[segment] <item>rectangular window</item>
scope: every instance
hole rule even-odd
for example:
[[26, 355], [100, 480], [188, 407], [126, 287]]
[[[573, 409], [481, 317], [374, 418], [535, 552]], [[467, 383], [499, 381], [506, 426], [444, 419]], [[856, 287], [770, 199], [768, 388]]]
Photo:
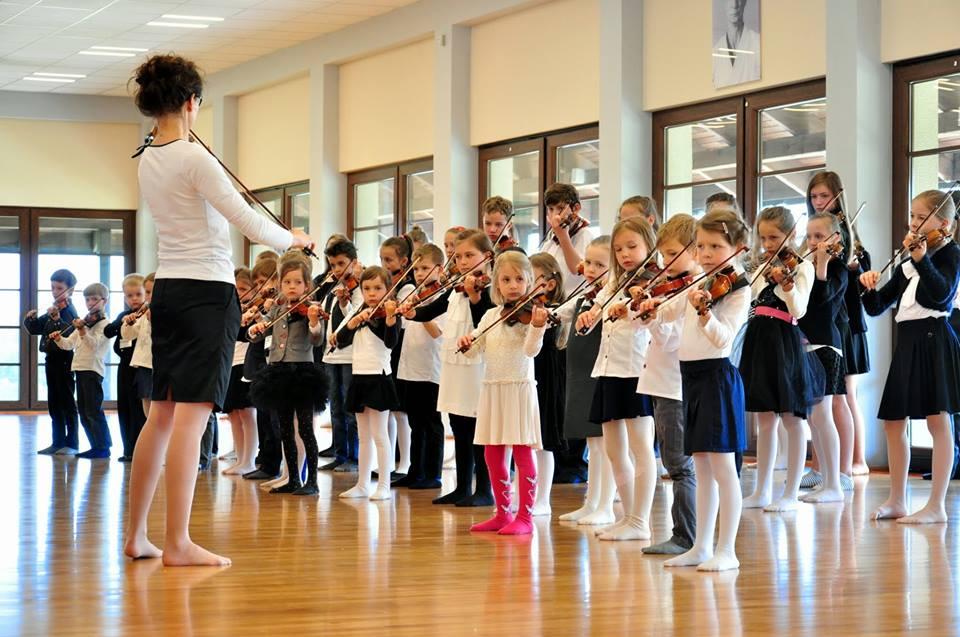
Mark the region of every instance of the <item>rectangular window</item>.
[[[261, 189], [253, 191], [259, 201], [288, 227], [293, 228], [301, 228], [308, 233], [310, 224], [309, 214], [310, 200], [309, 181], [300, 182]], [[259, 254], [272, 249], [260, 244], [251, 242], [248, 238], [244, 238], [245, 252], [248, 265], [252, 266]], [[264, 211], [260, 204], [247, 197], [248, 201], [256, 212], [262, 215], [273, 223], [277, 222]]]

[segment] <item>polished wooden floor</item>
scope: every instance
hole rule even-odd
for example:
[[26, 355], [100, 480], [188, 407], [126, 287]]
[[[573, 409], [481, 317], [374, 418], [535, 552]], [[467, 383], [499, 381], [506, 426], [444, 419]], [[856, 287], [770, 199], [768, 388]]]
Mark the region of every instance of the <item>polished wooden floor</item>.
[[[956, 634], [960, 632], [957, 577], [960, 483], [949, 492], [950, 526], [909, 527], [868, 521], [869, 510], [886, 496], [886, 476], [862, 477], [845, 505], [804, 505], [798, 512], [780, 515], [745, 511], [738, 540], [740, 571], [715, 574], [662, 568], [662, 559], [642, 556], [640, 543], [599, 542], [588, 529], [540, 518], [534, 537], [514, 538], [468, 534], [468, 526], [489, 512], [431, 506], [432, 492], [397, 490], [392, 501], [347, 503], [330, 496], [349, 486], [349, 474], [322, 474], [320, 498], [311, 499], [265, 495], [252, 483], [210, 472], [199, 477], [191, 533], [198, 542], [233, 558], [233, 567], [169, 569], [154, 561], [129, 562], [120, 555], [129, 467], [113, 461], [80, 461], [34, 455], [49, 439], [47, 416], [5, 415], [0, 416], [0, 453], [7, 475], [0, 499], [5, 536], [0, 544], [0, 635], [110, 636], [115, 635], [489, 635], [791, 635]], [[655, 503], [656, 535], [662, 538], [669, 522], [670, 485], [660, 484]], [[554, 512], [577, 508], [584, 487], [563, 485], [554, 489]], [[154, 541], [162, 542], [163, 499], [150, 514]], [[927, 483], [911, 479], [911, 496], [915, 507], [927, 497]], [[221, 444], [229, 449], [229, 426], [221, 427]]]

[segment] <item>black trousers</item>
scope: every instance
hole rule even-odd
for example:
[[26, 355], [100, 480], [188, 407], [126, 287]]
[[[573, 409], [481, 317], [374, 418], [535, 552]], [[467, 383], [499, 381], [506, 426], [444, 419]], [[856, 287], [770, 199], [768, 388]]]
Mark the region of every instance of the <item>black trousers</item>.
[[131, 367], [129, 363], [129, 357], [122, 357], [117, 369], [117, 407], [119, 424], [123, 447], [123, 456], [132, 457], [137, 440], [146, 421], [146, 417], [143, 411], [142, 402], [137, 393], [136, 382], [136, 369]]
[[[455, 491], [465, 497], [474, 493], [491, 495], [490, 479], [484, 456], [484, 446], [473, 444], [477, 419], [451, 414], [449, 416], [451, 428], [454, 433], [457, 483]], [[474, 492], [472, 483], [476, 471], [476, 488]]]
[[92, 371], [76, 371], [79, 417], [92, 449], [108, 449], [113, 445], [103, 410], [103, 377]]
[[45, 375], [48, 397], [48, 411], [51, 418], [52, 434], [52, 445], [58, 448], [68, 447], [74, 449], [79, 449], [78, 434], [79, 430], [78, 411], [74, 396], [75, 388], [75, 377], [71, 369], [73, 356], [71, 351], [68, 356], [58, 355], [50, 355], [45, 358]]
[[201, 439], [199, 463], [205, 467], [209, 467], [210, 462], [212, 458], [216, 453], [214, 442], [217, 436], [217, 413], [211, 412], [208, 418], [207, 425]]
[[263, 472], [272, 475], [279, 475], [282, 458], [282, 445], [276, 413], [268, 410], [257, 409], [257, 423], [259, 442], [259, 451], [256, 463]]
[[409, 475], [416, 481], [427, 480], [440, 480], [443, 460], [444, 430], [440, 414], [436, 409], [438, 390], [438, 384], [429, 382], [405, 381], [408, 394], [415, 395], [416, 399], [406, 404], [409, 423], [411, 428], [410, 469]]

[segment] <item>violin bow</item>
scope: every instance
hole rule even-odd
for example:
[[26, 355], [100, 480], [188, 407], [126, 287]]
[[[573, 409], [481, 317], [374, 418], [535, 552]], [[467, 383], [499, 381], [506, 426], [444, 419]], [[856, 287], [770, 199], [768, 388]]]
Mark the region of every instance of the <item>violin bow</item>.
[[[676, 255], [649, 281], [644, 286], [644, 292], [649, 289], [652, 289], [654, 282], [666, 272], [680, 256], [684, 254], [695, 241], [695, 238], [685, 246], [683, 250]], [[616, 321], [616, 317], [608, 316], [606, 320], [608, 322], [612, 322]]]
[[[258, 286], [250, 290], [241, 297], [240, 300], [242, 308], [246, 311], [255, 300], [260, 297], [263, 290], [267, 284], [277, 276], [277, 272], [274, 272]], [[254, 295], [251, 297], [251, 292]], [[242, 306], [246, 305], [246, 307]]]
[[615, 288], [608, 298], [600, 305], [600, 311], [602, 312], [617, 295], [629, 285], [650, 261], [658, 252], [656, 246], [639, 266], [632, 271], [624, 274], [625, 280], [617, 284]]
[[[406, 278], [422, 258], [418, 256], [402, 274], [372, 310], [371, 315], [375, 314], [396, 291], [404, 282]], [[364, 323], [357, 327], [362, 327]]]
[[488, 262], [492, 260], [492, 255], [488, 255], [483, 259], [471, 268], [469, 272], [456, 275], [458, 276], [453, 277], [436, 290], [426, 296], [425, 298], [418, 300], [415, 306], [423, 303], [437, 295], [449, 289], [452, 289], [478, 268]]
[[470, 346], [465, 349], [458, 349], [458, 353], [462, 354], [471, 349], [474, 343], [496, 326], [512, 317], [517, 313], [531, 300], [538, 294], [540, 290], [546, 287], [546, 283], [541, 281], [526, 295], [516, 302], [516, 303], [509, 313], [500, 317], [484, 329], [473, 340]]
[[[192, 129], [189, 132], [193, 139], [209, 153], [240, 188], [243, 193], [251, 199], [279, 225], [290, 232], [291, 228], [286, 224], [257, 197], [239, 178], [212, 150]], [[310, 247], [305, 246], [301, 249], [306, 255], [321, 260]]]
[[441, 267], [440, 265], [435, 265], [428, 273], [424, 280], [419, 284], [407, 295], [400, 301], [397, 302], [402, 305], [406, 300], [410, 298], [423, 288], [425, 284], [429, 278], [437, 269]]
[[352, 274], [353, 267], [357, 260], [354, 257], [349, 263], [347, 267], [343, 271], [339, 277], [335, 277], [335, 283], [320, 300], [322, 304], [336, 288], [344, 283], [348, 276]]
[[[663, 307], [680, 296], [685, 292], [700, 282], [715, 274], [728, 265], [730, 261], [743, 252], [748, 249], [745, 247], [741, 247], [735, 252], [711, 270], [700, 275], [685, 286], [675, 291], [660, 304], [655, 308], [659, 311]], [[636, 318], [643, 315], [638, 314]]]
[[512, 211], [507, 217], [504, 226], [501, 230], [493, 244], [495, 250], [497, 246], [507, 230], [511, 227], [511, 222], [514, 217], [516, 213]]

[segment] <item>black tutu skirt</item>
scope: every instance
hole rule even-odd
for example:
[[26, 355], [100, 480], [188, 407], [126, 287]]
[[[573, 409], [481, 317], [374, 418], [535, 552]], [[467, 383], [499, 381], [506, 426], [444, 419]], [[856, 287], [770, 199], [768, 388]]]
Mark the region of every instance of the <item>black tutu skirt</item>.
[[648, 416], [653, 416], [653, 405], [649, 396], [637, 393], [638, 378], [600, 377], [597, 381], [594, 391], [590, 412], [590, 421], [599, 424], [616, 420]]
[[544, 451], [562, 452], [568, 448], [564, 435], [564, 416], [566, 396], [566, 364], [565, 353], [556, 348], [557, 326], [545, 331], [541, 351], [534, 359], [534, 373], [537, 384], [537, 391], [541, 430], [541, 440]]
[[870, 370], [870, 361], [866, 333], [854, 333], [847, 324], [846, 328], [840, 327], [842, 342], [842, 349], [846, 375], [859, 375], [868, 373]]
[[226, 398], [223, 407], [223, 412], [228, 413], [235, 410], [244, 409], [251, 407], [252, 403], [249, 395], [250, 383], [243, 381], [243, 364], [232, 366], [230, 379]]
[[919, 419], [944, 412], [952, 414], [960, 412], [960, 399], [957, 392], [960, 387], [960, 344], [955, 333], [945, 318], [928, 318], [897, 323], [896, 344], [878, 412], [878, 417], [884, 420]]
[[152, 395], [152, 385], [153, 371], [151, 368], [137, 367], [134, 373], [134, 381], [137, 397], [141, 399], [151, 399]]
[[809, 358], [804, 350], [802, 334], [798, 327], [776, 318], [755, 316], [747, 324], [740, 358], [739, 369], [746, 397], [746, 411], [759, 413], [771, 412], [805, 418], [810, 408], [822, 398], [824, 385], [822, 368], [813, 356]]
[[846, 395], [846, 385], [845, 381], [846, 369], [842, 356], [830, 347], [821, 347], [810, 352], [810, 353], [816, 356], [822, 366], [824, 375], [824, 383], [822, 396], [829, 395]]
[[366, 407], [378, 411], [394, 411], [399, 410], [400, 404], [392, 376], [385, 374], [376, 375], [370, 374], [354, 374], [347, 391], [344, 408], [349, 413], [362, 413]]
[[322, 411], [326, 406], [329, 395], [329, 382], [327, 376], [312, 362], [270, 364], [257, 373], [249, 388], [249, 397], [253, 405], [259, 409], [276, 411], [308, 405], [312, 405], [315, 411]]
[[685, 420], [684, 425], [684, 453], [688, 455], [699, 452], [729, 453], [742, 452], [746, 447], [745, 401], [743, 384], [737, 368], [726, 358], [691, 361], [680, 361]]

